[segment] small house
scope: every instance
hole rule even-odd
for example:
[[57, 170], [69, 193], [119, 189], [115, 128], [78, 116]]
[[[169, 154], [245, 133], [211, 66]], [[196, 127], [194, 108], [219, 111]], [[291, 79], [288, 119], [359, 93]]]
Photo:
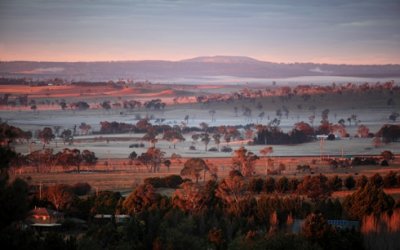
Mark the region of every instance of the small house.
[[64, 217], [63, 213], [58, 212], [50, 209], [41, 207], [37, 208], [35, 206], [35, 209], [31, 210], [29, 214], [28, 221], [30, 222], [31, 226], [61, 226], [61, 222], [63, 221]]

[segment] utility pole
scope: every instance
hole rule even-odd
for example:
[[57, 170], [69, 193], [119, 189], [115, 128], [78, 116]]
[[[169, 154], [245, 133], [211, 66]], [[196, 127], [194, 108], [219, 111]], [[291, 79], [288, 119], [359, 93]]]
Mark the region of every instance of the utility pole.
[[325, 142], [323, 137], [321, 137], [320, 140], [320, 157], [321, 161], [323, 157], [324, 146], [324, 142]]

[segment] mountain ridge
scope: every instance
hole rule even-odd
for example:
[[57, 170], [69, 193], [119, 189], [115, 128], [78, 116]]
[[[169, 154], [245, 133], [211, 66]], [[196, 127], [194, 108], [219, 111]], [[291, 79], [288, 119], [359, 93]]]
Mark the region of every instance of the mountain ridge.
[[202, 56], [181, 60], [179, 61], [182, 62], [194, 62], [213, 63], [270, 63], [268, 62], [259, 60], [251, 57], [243, 56], [233, 56], [217, 55], [215, 56]]
[[24, 60], [9, 60], [5, 61], [0, 59], [0, 64], [7, 63], [67, 63], [65, 64], [72, 63], [126, 63], [149, 62], [166, 62], [170, 63], [187, 62], [192, 62], [215, 63], [243, 63], [241, 62], [250, 63], [266, 63], [270, 64], [291, 65], [304, 64], [327, 65], [354, 66], [400, 66], [400, 63], [396, 64], [391, 63], [383, 64], [359, 64], [337, 63], [327, 63], [305, 62], [282, 62], [266, 61], [247, 56], [241, 56], [219, 55], [213, 56], [200, 56], [184, 59], [179, 60], [155, 59], [131, 60], [110, 60], [88, 61], [46, 61]]
[[191, 78], [223, 76], [229, 76], [243, 78], [282, 78], [304, 76], [337, 76], [360, 77], [400, 77], [400, 65], [357, 65], [335, 64], [307, 63], [277, 63], [262, 61], [250, 57], [238, 56], [203, 56], [177, 61], [150, 60], [134, 61], [113, 61], [91, 62], [38, 62], [26, 61], [0, 62], [0, 77], [31, 78], [58, 78], [88, 81], [99, 81], [120, 79], [151, 80], [149, 81], [166, 80], [180, 78]]

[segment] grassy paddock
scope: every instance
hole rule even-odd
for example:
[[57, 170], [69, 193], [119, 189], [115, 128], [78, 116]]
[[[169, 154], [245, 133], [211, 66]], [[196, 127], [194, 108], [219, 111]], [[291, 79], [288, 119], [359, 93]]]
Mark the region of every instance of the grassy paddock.
[[[71, 170], [66, 171], [60, 167], [53, 167], [50, 172], [42, 173], [38, 173], [32, 168], [24, 168], [24, 171], [20, 170], [15, 170], [11, 173], [13, 178], [29, 178], [32, 184], [41, 184], [45, 185], [60, 184], [74, 184], [80, 182], [86, 182], [90, 184], [94, 190], [103, 190], [126, 191], [131, 190], [136, 186], [142, 183], [145, 178], [158, 176], [159, 177], [175, 174], [179, 174], [186, 159], [183, 158], [179, 160], [173, 160], [169, 171], [162, 165], [159, 173], [151, 173], [144, 167], [138, 167], [129, 164], [129, 160], [115, 159], [100, 159], [98, 165], [90, 168], [84, 167], [81, 168], [81, 173]], [[343, 179], [349, 175], [353, 175], [355, 178], [360, 175], [373, 176], [376, 172], [383, 176], [391, 171], [400, 172], [400, 161], [398, 156], [389, 167], [373, 166], [360, 166], [349, 168], [342, 168], [332, 169], [326, 162], [314, 157], [273, 157], [275, 170], [281, 163], [286, 166], [286, 170], [280, 175], [270, 175], [275, 178], [285, 176], [292, 178], [301, 178], [307, 175], [321, 173], [327, 176], [337, 175]], [[225, 178], [231, 169], [231, 157], [222, 157], [218, 158], [204, 158], [210, 166], [215, 167], [219, 178]], [[256, 176], [265, 177], [266, 175], [265, 159], [263, 158], [256, 162]], [[295, 167], [299, 164], [309, 164], [312, 172], [298, 172]], [[333, 193], [334, 197], [341, 197], [349, 193], [347, 190]], [[396, 196], [400, 193], [400, 189], [393, 189], [389, 193]], [[211, 177], [206, 174], [206, 180]], [[312, 165], [313, 159], [317, 161]], [[105, 165], [105, 161], [109, 162]], [[268, 169], [272, 169], [271, 165]]]

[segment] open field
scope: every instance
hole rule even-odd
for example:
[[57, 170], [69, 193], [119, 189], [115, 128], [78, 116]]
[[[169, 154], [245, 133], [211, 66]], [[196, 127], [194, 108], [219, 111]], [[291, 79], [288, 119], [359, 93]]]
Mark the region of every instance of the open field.
[[[395, 98], [397, 93], [387, 90], [373, 90], [360, 93], [352, 90], [339, 93], [312, 94], [306, 101], [302, 95], [294, 95], [289, 98], [284, 98], [279, 95], [272, 95], [228, 102], [196, 103], [196, 96], [203, 95], [228, 94], [239, 91], [242, 87], [234, 85], [169, 85], [144, 83], [144, 85], [110, 86], [44, 86], [40, 87], [0, 86], [0, 93], [9, 93], [13, 95], [26, 94], [38, 104], [35, 111], [23, 106], [2, 106], [0, 113], [2, 120], [10, 124], [34, 132], [45, 127], [54, 128], [58, 126], [60, 131], [78, 126], [83, 122], [92, 127], [88, 135], [77, 129], [73, 145], [65, 145], [59, 137], [46, 146], [56, 152], [66, 147], [93, 151], [99, 159], [95, 170], [78, 174], [73, 172], [65, 173], [56, 168], [50, 173], [36, 173], [32, 170], [15, 176], [27, 177], [32, 176], [32, 182], [38, 184], [88, 182], [97, 189], [130, 190], [148, 176], [162, 176], [170, 174], [179, 174], [185, 160], [192, 157], [201, 157], [217, 167], [219, 178], [225, 177], [230, 170], [232, 153], [214, 152], [205, 151], [205, 145], [200, 141], [193, 141], [191, 132], [184, 134], [185, 141], [177, 143], [175, 149], [170, 142], [161, 139], [159, 134], [156, 147], [164, 151], [167, 159], [174, 153], [184, 157], [180, 163], [174, 161], [169, 172], [164, 168], [158, 173], [149, 173], [144, 169], [135, 169], [129, 165], [128, 156], [133, 150], [139, 155], [147, 150], [149, 143], [142, 140], [143, 134], [137, 133], [111, 134], [98, 134], [101, 121], [114, 121], [135, 124], [141, 118], [148, 117], [153, 125], [157, 119], [162, 119], [162, 124], [184, 126], [196, 126], [205, 121], [209, 126], [259, 124], [265, 125], [279, 117], [281, 129], [286, 132], [291, 130], [294, 124], [300, 121], [310, 122], [308, 117], [315, 115], [314, 127], [319, 126], [322, 110], [329, 109], [328, 120], [334, 124], [343, 119], [350, 137], [331, 141], [314, 141], [297, 145], [271, 145], [274, 151], [269, 155], [274, 159], [276, 167], [283, 162], [286, 166], [285, 176], [304, 175], [295, 171], [298, 164], [310, 164], [315, 174], [319, 173], [344, 175], [353, 174], [371, 175], [378, 172], [383, 174], [391, 170], [398, 171], [400, 166], [398, 160], [388, 168], [373, 166], [333, 170], [325, 162], [318, 162], [321, 157], [339, 156], [350, 157], [356, 155], [378, 155], [385, 150], [389, 150], [396, 154], [400, 154], [400, 143], [396, 142], [374, 147], [372, 138], [355, 138], [358, 126], [354, 123], [366, 125], [372, 133], [377, 132], [383, 124], [394, 123], [388, 119], [389, 115], [400, 110], [400, 102]], [[115, 106], [109, 110], [101, 109], [100, 102], [107, 101], [114, 103], [121, 103], [125, 100], [136, 100], [144, 102], [158, 97], [168, 105], [162, 111], [142, 108], [130, 110]], [[242, 146], [258, 155], [264, 145], [247, 145], [249, 138], [228, 142], [221, 140], [220, 147], [229, 146], [234, 150]], [[67, 109], [63, 111], [57, 103], [62, 98], [68, 103], [83, 100], [90, 104], [90, 109], [82, 111]], [[43, 148], [40, 140], [34, 140], [29, 144], [14, 144], [16, 151], [25, 154]], [[257, 162], [257, 174], [265, 175], [265, 162], [263, 158]], [[140, 148], [130, 148], [129, 144], [143, 142], [146, 147]], [[241, 111], [246, 107], [252, 110], [251, 116], [244, 116]], [[252, 86], [254, 91], [266, 89], [262, 84]], [[278, 117], [277, 110], [288, 109], [288, 113]], [[212, 139], [207, 148], [219, 147]], [[211, 118], [210, 110], [215, 110], [215, 120]], [[311, 157], [317, 159], [317, 164], [311, 164]], [[185, 115], [189, 116], [187, 124], [183, 124]], [[353, 122], [347, 119], [353, 115], [357, 116]], [[388, 106], [388, 99], [396, 100]], [[235, 114], [234, 107], [238, 107], [239, 112]], [[246, 138], [241, 128], [242, 138]], [[197, 149], [190, 150], [191, 145]], [[265, 115], [260, 117], [262, 111]]]
[[[73, 171], [64, 172], [61, 167], [55, 167], [48, 173], [38, 173], [32, 168], [27, 168], [23, 171], [17, 170], [13, 172], [13, 177], [26, 178], [31, 177], [31, 184], [41, 184], [45, 185], [60, 184], [68, 184], [72, 185], [79, 182], [87, 182], [96, 190], [111, 190], [125, 192], [130, 192], [133, 188], [142, 183], [145, 178], [152, 177], [161, 177], [173, 174], [179, 175], [184, 163], [187, 159], [183, 158], [178, 160], [173, 160], [169, 171], [165, 166], [161, 166], [160, 172], [152, 173], [143, 167], [139, 168], [133, 165], [130, 165], [128, 160], [116, 159], [107, 159], [107, 165], [104, 164], [104, 159], [99, 161], [98, 165], [90, 168], [82, 167], [82, 172], [80, 173]], [[400, 154], [396, 158], [389, 167], [373, 166], [361, 166], [345, 168], [338, 168], [334, 169], [330, 167], [326, 160], [322, 160], [314, 157], [271, 157], [274, 162], [274, 166], [269, 166], [268, 169], [276, 169], [281, 163], [286, 166], [286, 170], [277, 175], [269, 175], [275, 178], [279, 178], [284, 175], [290, 178], [301, 178], [307, 175], [323, 174], [327, 176], [337, 175], [343, 179], [351, 174], [356, 178], [360, 175], [365, 175], [368, 177], [378, 173], [383, 176], [391, 171], [400, 172]], [[204, 158], [209, 166], [216, 167], [218, 178], [225, 178], [231, 170], [231, 157], [221, 157], [217, 158]], [[268, 176], [266, 172], [265, 158], [262, 158], [256, 162], [256, 176], [264, 177]], [[311, 171], [300, 172], [296, 170], [296, 166], [300, 164], [302, 165], [306, 164], [311, 166]], [[347, 191], [333, 193], [334, 197], [341, 197], [347, 193]], [[396, 196], [400, 194], [400, 190], [396, 189], [390, 193]], [[211, 177], [206, 173], [206, 180]]]

